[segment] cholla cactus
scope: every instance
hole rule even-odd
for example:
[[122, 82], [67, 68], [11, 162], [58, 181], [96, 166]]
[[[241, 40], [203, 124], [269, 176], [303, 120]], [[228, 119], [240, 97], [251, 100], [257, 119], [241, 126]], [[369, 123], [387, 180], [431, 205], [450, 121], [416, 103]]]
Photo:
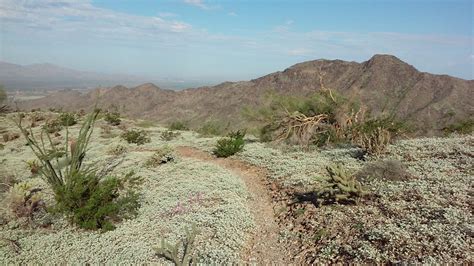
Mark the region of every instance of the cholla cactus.
[[324, 202], [328, 202], [334, 201], [338, 203], [344, 201], [350, 201], [355, 202], [356, 199], [367, 195], [367, 193], [362, 186], [356, 179], [353, 175], [349, 174], [347, 171], [343, 169], [341, 165], [336, 165], [332, 166], [326, 166], [329, 175], [329, 179], [325, 182], [328, 182], [323, 187], [317, 194], [317, 201], [320, 206]]
[[195, 224], [193, 224], [190, 230], [186, 228], [186, 239], [182, 244], [183, 246], [182, 256], [180, 256], [180, 249], [181, 243], [177, 242], [174, 246], [163, 239], [161, 241], [160, 246], [156, 246], [155, 249], [158, 255], [166, 258], [172, 261], [175, 265], [179, 266], [190, 265], [197, 265], [197, 260], [196, 255], [193, 255], [195, 237], [201, 232], [197, 228]]

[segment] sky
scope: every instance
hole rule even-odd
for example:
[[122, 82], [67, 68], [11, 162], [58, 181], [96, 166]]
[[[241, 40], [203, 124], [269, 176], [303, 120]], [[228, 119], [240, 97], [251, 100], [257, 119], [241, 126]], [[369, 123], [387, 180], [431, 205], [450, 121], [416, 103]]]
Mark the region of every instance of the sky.
[[0, 60], [18, 64], [51, 63], [75, 69], [108, 73], [122, 73], [145, 76], [156, 79], [214, 82], [246, 80], [284, 69], [298, 62], [320, 59], [338, 59], [361, 62], [367, 60], [375, 54], [392, 54], [422, 71], [453, 76], [468, 79], [474, 79], [473, 24], [473, 1], [451, 0], [440, 1], [430, 0], [367, 1], [357, 0], [308, 1], [286, 0], [237, 0], [233, 1], [189, 0], [161, 1], [155, 0], [0, 0]]

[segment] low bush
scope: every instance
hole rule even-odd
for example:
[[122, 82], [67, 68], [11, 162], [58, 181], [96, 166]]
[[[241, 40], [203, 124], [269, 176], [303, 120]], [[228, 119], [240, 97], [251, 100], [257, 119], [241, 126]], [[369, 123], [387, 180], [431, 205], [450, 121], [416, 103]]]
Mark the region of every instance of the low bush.
[[127, 152], [127, 147], [120, 145], [116, 145], [107, 151], [107, 153], [111, 155], [118, 156], [123, 154]]
[[76, 124], [77, 124], [77, 118], [75, 114], [74, 113], [64, 112], [59, 115], [58, 120], [60, 124], [60, 125], [65, 126], [72, 126]]
[[20, 137], [20, 134], [18, 133], [4, 133], [2, 136], [4, 142], [6, 142], [14, 140]]
[[457, 123], [452, 124], [444, 128], [443, 129], [444, 133], [447, 134], [455, 133], [462, 134], [471, 134], [474, 130], [474, 119], [469, 119], [467, 120], [461, 121]]
[[245, 131], [243, 131], [239, 130], [239, 131], [232, 132], [226, 137], [219, 139], [215, 148], [213, 151], [214, 155], [218, 157], [228, 157], [233, 155], [243, 150], [245, 143], [244, 139], [245, 135]]
[[121, 135], [121, 137], [129, 143], [133, 143], [138, 145], [142, 145], [151, 141], [150, 137], [149, 137], [147, 132], [145, 130], [131, 129], [132, 130], [128, 130]]
[[[83, 171], [74, 173], [68, 178], [69, 182], [57, 190], [55, 196], [57, 203], [55, 207], [55, 211], [68, 214], [72, 222], [85, 229], [100, 229], [103, 231], [113, 230], [115, 227], [113, 223], [122, 219], [131, 217], [136, 214], [136, 211], [139, 206], [138, 195], [133, 190], [136, 184], [134, 183], [137, 179], [133, 177], [133, 173], [129, 174], [122, 178], [112, 177], [107, 177], [103, 178], [92, 172]], [[126, 187], [130, 182], [133, 186]], [[126, 192], [125, 188], [129, 189]]]
[[[41, 166], [39, 170], [42, 178], [52, 189], [56, 203], [54, 210], [68, 216], [71, 221], [80, 227], [87, 229], [96, 229], [109, 230], [114, 228], [113, 222], [129, 217], [138, 206], [138, 197], [134, 189], [138, 179], [129, 174], [122, 178], [104, 176], [95, 168], [91, 166], [84, 166], [83, 162], [91, 137], [98, 112], [94, 112], [86, 118], [76, 138], [69, 143], [69, 133], [67, 129], [64, 149], [55, 148], [49, 134], [41, 134], [39, 140], [35, 137], [30, 127], [29, 131], [23, 127], [21, 117], [17, 124], [27, 141], [28, 145], [36, 156]], [[64, 157], [60, 161], [57, 157]], [[46, 147], [49, 142], [49, 149]]]
[[104, 116], [104, 120], [109, 124], [115, 126], [120, 125], [121, 121], [120, 117], [120, 113], [116, 112], [106, 112]]
[[170, 131], [171, 130], [188, 130], [189, 128], [185, 122], [181, 121], [175, 121], [171, 123], [170, 123], [168, 127]]
[[50, 120], [45, 123], [42, 128], [45, 131], [50, 134], [55, 133], [61, 131], [63, 127], [62, 126], [59, 120], [53, 119], [55, 120]]
[[197, 129], [197, 131], [200, 135], [205, 137], [212, 136], [218, 136], [223, 135], [226, 130], [226, 126], [220, 122], [216, 121], [207, 121], [209, 122], [205, 122], [201, 127]]
[[413, 177], [408, 171], [406, 166], [397, 160], [389, 159], [387, 160], [381, 160], [370, 163], [366, 165], [355, 175], [358, 180], [365, 181], [369, 181], [375, 179], [394, 181], [406, 181], [412, 179]]
[[164, 164], [175, 160], [176, 155], [175, 157], [174, 151], [171, 147], [167, 146], [164, 146], [156, 151], [145, 163], [146, 168], [147, 167], [156, 167], [162, 164]]
[[163, 131], [160, 136], [162, 140], [166, 141], [170, 141], [181, 135], [181, 133], [179, 132], [175, 132], [171, 130], [166, 130], [168, 131]]

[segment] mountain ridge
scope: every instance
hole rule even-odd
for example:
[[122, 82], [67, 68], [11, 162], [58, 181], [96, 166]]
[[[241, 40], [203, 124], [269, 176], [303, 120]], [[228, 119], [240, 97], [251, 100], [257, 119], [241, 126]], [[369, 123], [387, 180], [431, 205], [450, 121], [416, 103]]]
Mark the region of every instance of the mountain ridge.
[[[285, 95], [307, 96], [322, 88], [321, 86], [335, 90], [347, 97], [356, 97], [376, 115], [389, 111], [393, 112], [401, 119], [406, 119], [415, 124], [424, 124], [424, 134], [434, 134], [447, 125], [474, 116], [472, 104], [474, 100], [471, 92], [474, 91], [474, 81], [457, 78], [446, 75], [436, 75], [418, 71], [415, 67], [391, 55], [375, 55], [368, 60], [360, 63], [337, 60], [315, 60], [298, 63], [287, 68], [249, 81], [224, 82], [217, 85], [186, 89], [181, 91], [164, 90], [151, 83], [146, 83], [132, 88], [120, 87], [116, 89], [102, 90], [100, 101], [102, 107], [121, 106], [121, 111], [130, 116], [151, 119], [164, 123], [176, 120], [186, 120], [195, 126], [209, 120], [232, 121], [232, 127], [245, 126], [245, 121], [239, 116], [244, 106], [257, 107], [262, 103], [269, 92]], [[71, 110], [91, 108], [92, 104], [97, 98], [97, 89], [85, 95], [78, 96], [74, 104], [64, 94], [20, 103], [21, 108], [45, 108], [49, 106], [59, 107], [65, 100], [71, 105], [62, 107]]]

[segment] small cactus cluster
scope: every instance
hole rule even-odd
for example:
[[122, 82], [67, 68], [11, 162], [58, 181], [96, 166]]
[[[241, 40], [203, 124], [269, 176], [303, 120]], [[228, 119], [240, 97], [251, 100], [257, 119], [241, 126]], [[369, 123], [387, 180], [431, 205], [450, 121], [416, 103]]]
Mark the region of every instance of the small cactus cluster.
[[355, 176], [354, 176], [349, 173], [340, 165], [336, 165], [332, 166], [327, 166], [326, 169], [329, 175], [329, 179], [325, 181], [328, 183], [324, 185], [317, 193], [317, 202], [320, 207], [324, 203], [330, 203], [334, 202], [339, 203], [346, 202], [350, 202], [354, 203], [359, 198], [366, 196], [368, 192], [364, 190], [364, 189], [360, 182], [356, 180]]
[[155, 247], [155, 250], [159, 256], [163, 257], [173, 262], [176, 266], [193, 265], [197, 265], [197, 258], [195, 254], [193, 256], [194, 250], [194, 244], [196, 236], [201, 232], [199, 230], [194, 223], [190, 229], [186, 229], [186, 240], [182, 243], [183, 247], [182, 256], [180, 256], [180, 249], [181, 243], [179, 242], [173, 245], [162, 239], [160, 245]]

